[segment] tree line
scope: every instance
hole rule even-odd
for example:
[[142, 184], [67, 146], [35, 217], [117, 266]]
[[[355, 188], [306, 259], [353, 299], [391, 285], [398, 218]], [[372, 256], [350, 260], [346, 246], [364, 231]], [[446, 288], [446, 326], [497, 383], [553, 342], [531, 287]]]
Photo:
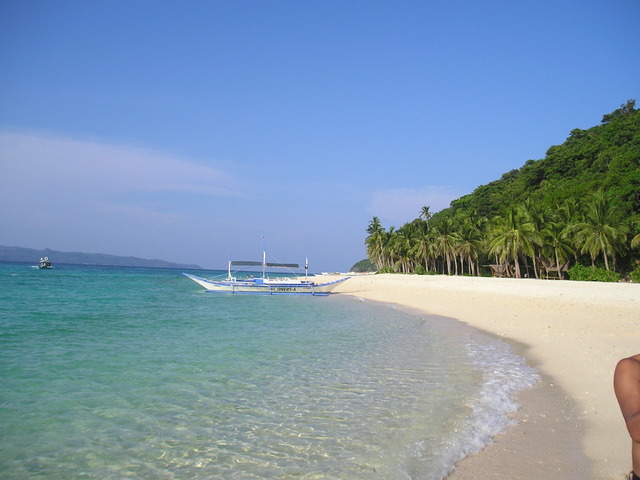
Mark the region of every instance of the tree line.
[[478, 188], [473, 193], [452, 202], [451, 207], [435, 214], [425, 205], [417, 218], [399, 228], [385, 229], [377, 216], [368, 224], [366, 242], [368, 258], [380, 271], [387, 272], [479, 275], [488, 272], [488, 265], [504, 267], [506, 276], [539, 278], [543, 272], [555, 268], [561, 278], [569, 265], [589, 265], [625, 274], [640, 269], [638, 262], [640, 257], [640, 111], [635, 108], [635, 100], [629, 100], [613, 113], [603, 116], [602, 124], [587, 130], [573, 130], [565, 143], [549, 149], [544, 159], [527, 161], [521, 169], [509, 172], [499, 180]]

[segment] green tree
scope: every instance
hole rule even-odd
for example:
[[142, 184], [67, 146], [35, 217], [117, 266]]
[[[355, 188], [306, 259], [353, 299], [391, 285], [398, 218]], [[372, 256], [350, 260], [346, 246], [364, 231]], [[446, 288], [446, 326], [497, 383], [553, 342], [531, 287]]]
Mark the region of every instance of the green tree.
[[578, 237], [582, 244], [581, 252], [590, 254], [592, 265], [595, 265], [595, 260], [599, 255], [603, 256], [606, 270], [610, 270], [609, 257], [615, 259], [616, 253], [620, 251], [627, 233], [627, 227], [614, 210], [609, 199], [602, 190], [598, 190], [593, 196], [586, 209], [584, 219], [578, 226]]
[[370, 260], [375, 263], [378, 269], [381, 269], [384, 265], [384, 248], [386, 241], [386, 233], [380, 222], [379, 218], [374, 216], [367, 229], [368, 235], [365, 241], [367, 248], [367, 254]]
[[411, 269], [411, 258], [409, 254], [411, 248], [411, 244], [408, 229], [403, 227], [392, 234], [389, 240], [389, 245], [393, 260], [393, 268], [397, 271], [404, 273], [409, 273]]
[[415, 232], [415, 236], [412, 243], [412, 248], [410, 253], [413, 258], [415, 263], [423, 265], [426, 271], [435, 270], [434, 259], [436, 255], [434, 246], [433, 231], [429, 225], [425, 222], [422, 228], [416, 228]]
[[504, 213], [504, 215], [498, 218], [493, 233], [492, 239], [489, 244], [490, 253], [496, 255], [502, 263], [512, 259], [514, 265], [516, 278], [522, 278], [519, 262], [522, 255], [534, 256], [534, 244], [533, 239], [535, 235], [533, 224], [527, 220], [522, 208], [511, 206]]
[[627, 117], [631, 115], [635, 110], [635, 100], [631, 99], [625, 103], [621, 104], [620, 108], [609, 114], [604, 115], [602, 119], [602, 123], [607, 123], [619, 117]]
[[451, 260], [456, 251], [458, 236], [453, 227], [453, 223], [451, 219], [447, 217], [445, 217], [438, 222], [435, 227], [435, 241], [437, 252], [446, 259], [447, 274], [451, 276]]
[[[542, 232], [545, 243], [548, 247], [552, 249], [556, 264], [558, 267], [562, 264], [569, 258], [575, 254], [570, 241], [570, 232], [565, 224], [557, 222], [550, 222]], [[559, 275], [561, 279], [565, 276], [563, 273], [559, 271]]]
[[430, 207], [428, 206], [423, 206], [421, 210], [419, 218], [425, 221], [428, 229], [429, 220], [432, 218], [433, 214], [430, 211]]
[[464, 262], [466, 259], [468, 266], [470, 275], [476, 275], [477, 260], [481, 252], [482, 243], [482, 227], [483, 223], [481, 219], [470, 213], [464, 213], [458, 217], [458, 246], [457, 251], [461, 258], [461, 262], [462, 266], [461, 270], [464, 275]]
[[577, 263], [578, 259], [578, 249], [576, 246], [578, 242], [576, 233], [583, 218], [580, 206], [577, 199], [573, 198], [567, 200], [561, 205], [556, 205], [554, 215], [556, 221], [564, 225], [566, 229], [564, 233], [568, 242], [572, 247], [574, 258]]
[[[534, 260], [533, 264], [535, 277], [539, 278], [537, 267], [535, 260], [539, 253], [539, 248], [541, 245], [542, 233], [549, 220], [549, 210], [543, 206], [541, 202], [534, 202], [531, 198], [527, 198], [523, 204], [523, 212], [526, 218], [532, 227], [532, 231], [530, 235], [532, 242], [533, 252], [532, 256]], [[527, 274], [528, 276], [528, 262], [526, 262]]]

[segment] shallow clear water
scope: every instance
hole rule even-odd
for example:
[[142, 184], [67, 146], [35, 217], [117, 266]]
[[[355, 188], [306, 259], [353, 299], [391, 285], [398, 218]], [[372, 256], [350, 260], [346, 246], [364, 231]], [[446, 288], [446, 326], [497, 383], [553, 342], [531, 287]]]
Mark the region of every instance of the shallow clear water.
[[507, 413], [515, 408], [511, 394], [535, 382], [538, 376], [506, 344], [436, 318], [416, 316], [344, 296], [312, 297], [237, 296], [207, 293], [175, 270], [66, 266], [43, 272], [22, 264], [0, 264], [0, 471], [4, 479], [122, 479], [248, 479], [252, 478], [357, 479], [441, 479], [463, 455], [476, 451], [508, 424]]

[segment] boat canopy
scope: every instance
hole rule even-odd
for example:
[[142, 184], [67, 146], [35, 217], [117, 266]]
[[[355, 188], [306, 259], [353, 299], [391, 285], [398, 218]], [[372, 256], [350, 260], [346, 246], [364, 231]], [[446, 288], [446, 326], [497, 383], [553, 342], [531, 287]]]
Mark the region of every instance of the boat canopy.
[[279, 268], [301, 268], [299, 264], [287, 263], [267, 263], [252, 261], [230, 261], [229, 264], [231, 266], [261, 266]]

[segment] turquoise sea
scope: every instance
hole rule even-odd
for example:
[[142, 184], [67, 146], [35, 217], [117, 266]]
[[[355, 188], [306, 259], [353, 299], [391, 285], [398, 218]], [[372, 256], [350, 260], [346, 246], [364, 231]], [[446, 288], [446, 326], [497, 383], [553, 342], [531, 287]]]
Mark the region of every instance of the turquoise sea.
[[410, 314], [341, 294], [327, 297], [245, 296], [207, 293], [176, 270], [58, 265], [51, 271], [33, 269], [29, 264], [0, 264], [0, 477], [4, 479], [385, 479], [442, 479], [464, 455], [477, 451], [510, 423], [508, 413], [514, 410], [513, 393], [536, 382], [538, 375], [504, 343], [445, 319]]

